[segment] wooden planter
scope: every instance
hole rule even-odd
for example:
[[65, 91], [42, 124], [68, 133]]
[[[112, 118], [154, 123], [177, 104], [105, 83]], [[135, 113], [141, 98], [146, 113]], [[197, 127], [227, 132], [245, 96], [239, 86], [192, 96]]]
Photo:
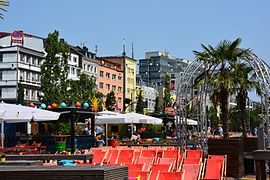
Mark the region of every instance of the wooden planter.
[[231, 176], [234, 177], [239, 178], [244, 175], [244, 143], [243, 139], [208, 139], [208, 154], [211, 155], [227, 155], [227, 176]]

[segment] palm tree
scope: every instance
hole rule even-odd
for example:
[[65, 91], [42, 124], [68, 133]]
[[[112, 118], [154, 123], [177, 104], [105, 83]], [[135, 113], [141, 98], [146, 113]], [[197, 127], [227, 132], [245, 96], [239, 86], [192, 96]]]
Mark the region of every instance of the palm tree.
[[244, 49], [238, 48], [242, 39], [238, 38], [232, 42], [225, 40], [220, 42], [215, 48], [210, 45], [206, 46], [202, 44], [203, 52], [193, 51], [197, 60], [204, 62], [206, 67], [206, 71], [199, 75], [195, 82], [197, 84], [208, 84], [212, 91], [213, 92], [212, 97], [220, 104], [221, 112], [221, 117], [223, 124], [224, 138], [228, 138], [228, 111], [229, 95], [233, 93], [233, 89], [230, 88], [235, 86], [234, 85], [233, 77], [231, 72], [234, 64], [238, 61], [247, 57], [250, 49]]
[[252, 74], [254, 69], [250, 66], [249, 66], [244, 63], [236, 63], [233, 68], [234, 69], [232, 73], [232, 74], [234, 77], [234, 82], [235, 88], [237, 92], [237, 96], [238, 100], [237, 105], [239, 109], [241, 122], [242, 129], [243, 133], [243, 137], [246, 138], [247, 133], [246, 118], [246, 103], [248, 96], [248, 91], [255, 89], [257, 93], [257, 94], [261, 94], [260, 91], [260, 87], [259, 83], [254, 80], [254, 74]]
[[[9, 5], [9, 2], [6, 0], [0, 0], [0, 11], [2, 11], [6, 12], [6, 10], [2, 7], [7, 6]], [[3, 15], [4, 14], [0, 13], [0, 19], [3, 19]]]

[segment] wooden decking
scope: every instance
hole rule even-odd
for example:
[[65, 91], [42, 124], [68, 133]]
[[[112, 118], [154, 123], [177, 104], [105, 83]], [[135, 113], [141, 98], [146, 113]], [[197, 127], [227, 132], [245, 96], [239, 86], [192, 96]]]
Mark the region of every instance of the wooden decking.
[[127, 166], [100, 166], [84, 167], [74, 166], [70, 167], [66, 166], [44, 167], [40, 166], [32, 167], [34, 166], [29, 167], [23, 166], [25, 167], [15, 167], [8, 166], [0, 168], [0, 179], [3, 180], [83, 180], [88, 180], [92, 179], [97, 180], [126, 180], [128, 177], [128, 170]]
[[93, 154], [74, 154], [70, 155], [54, 154], [27, 154], [25, 155], [8, 155], [6, 156], [6, 160], [40, 160], [44, 161], [51, 160], [84, 160], [86, 162], [88, 160], [90, 160], [90, 162], [93, 158]]

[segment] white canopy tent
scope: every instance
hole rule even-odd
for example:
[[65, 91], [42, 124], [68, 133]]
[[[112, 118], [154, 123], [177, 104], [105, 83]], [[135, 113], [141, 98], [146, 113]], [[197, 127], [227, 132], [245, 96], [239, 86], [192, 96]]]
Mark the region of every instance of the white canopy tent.
[[32, 120], [37, 122], [42, 121], [47, 121], [58, 120], [60, 115], [60, 113], [53, 112], [45, 110], [33, 108], [31, 107], [22, 106], [14, 104], [9, 104], [2, 102], [0, 104], [0, 112], [1, 132], [1, 144], [3, 149], [4, 143], [4, 122], [9, 123], [29, 122]]

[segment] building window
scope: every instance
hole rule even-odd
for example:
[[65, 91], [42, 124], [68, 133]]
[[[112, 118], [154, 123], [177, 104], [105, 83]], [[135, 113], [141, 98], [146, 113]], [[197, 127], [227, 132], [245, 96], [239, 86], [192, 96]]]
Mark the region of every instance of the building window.
[[33, 73], [32, 76], [32, 82], [35, 82], [36, 78], [36, 74]]
[[121, 103], [122, 102], [122, 98], [120, 97], [118, 97], [118, 103]]
[[30, 56], [26, 56], [26, 63], [28, 63], [29, 65], [30, 61]]
[[20, 61], [23, 62], [24, 62], [24, 55], [22, 54], [20, 54]]
[[112, 91], [115, 92], [116, 90], [116, 86], [114, 85], [112, 85]]
[[39, 67], [41, 60], [41, 59], [37, 58], [37, 64]]
[[112, 74], [112, 80], [115, 80], [116, 79], [116, 75], [114, 74]]
[[3, 54], [0, 54], [0, 62], [3, 62]]
[[26, 72], [26, 81], [30, 81], [30, 73], [28, 72]]
[[118, 92], [121, 93], [122, 91], [122, 87], [118, 87]]
[[73, 67], [71, 67], [71, 74], [75, 74], [75, 68]]
[[77, 58], [75, 57], [73, 57], [73, 62], [77, 63]]
[[102, 89], [103, 89], [103, 87], [104, 83], [100, 82], [99, 84], [99, 88]]
[[106, 74], [106, 78], [109, 79], [110, 79], [110, 73], [107, 72]]
[[104, 71], [100, 71], [100, 77], [104, 77]]
[[2, 76], [3, 72], [1, 70], [0, 72], [0, 80], [2, 80]]
[[31, 92], [31, 99], [35, 100], [36, 99], [35, 92], [33, 89]]
[[106, 84], [106, 90], [110, 90], [110, 84]]
[[94, 73], [97, 73], [97, 67], [94, 67]]
[[2, 96], [2, 88], [0, 88], [0, 99]]
[[28, 98], [29, 98], [29, 90], [25, 90], [25, 97]]
[[118, 81], [121, 82], [122, 80], [122, 76], [118, 76]]

